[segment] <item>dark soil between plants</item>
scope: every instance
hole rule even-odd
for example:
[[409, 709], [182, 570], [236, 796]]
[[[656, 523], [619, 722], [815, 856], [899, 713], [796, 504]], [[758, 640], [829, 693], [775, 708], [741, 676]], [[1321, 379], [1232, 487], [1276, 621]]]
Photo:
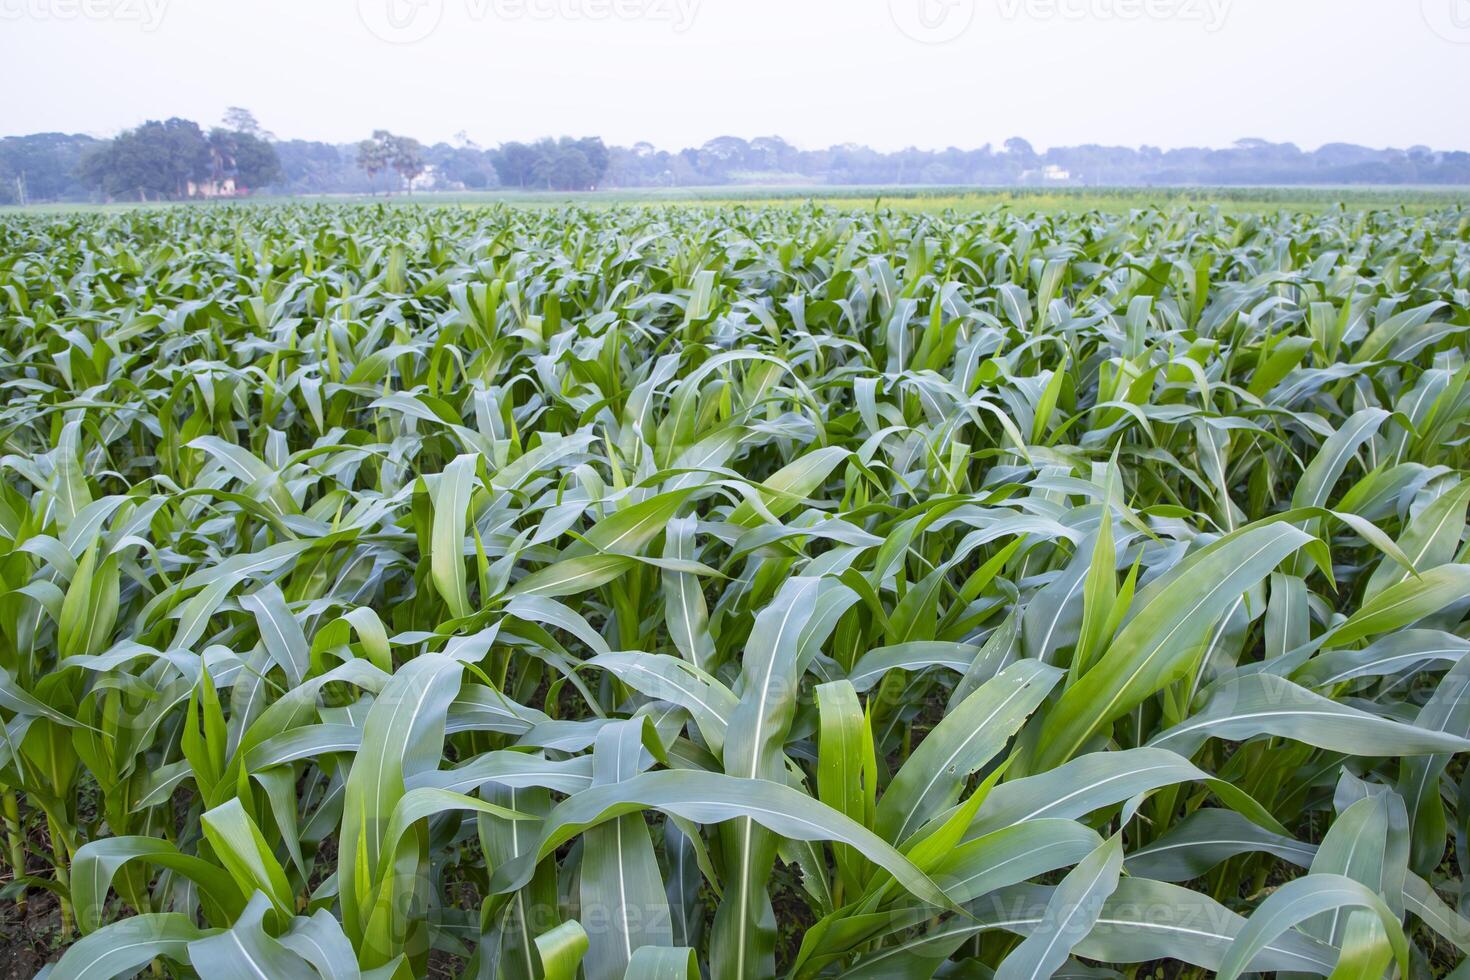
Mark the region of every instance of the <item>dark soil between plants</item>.
[[54, 896], [44, 891], [32, 890], [23, 911], [15, 900], [0, 900], [0, 980], [31, 980], [42, 967], [59, 959], [64, 947], [60, 940], [60, 917], [58, 904]]

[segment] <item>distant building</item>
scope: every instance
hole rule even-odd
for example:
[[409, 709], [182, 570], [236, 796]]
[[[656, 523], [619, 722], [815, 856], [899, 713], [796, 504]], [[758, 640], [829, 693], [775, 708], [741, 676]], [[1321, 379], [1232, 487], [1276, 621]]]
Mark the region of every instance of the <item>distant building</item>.
[[425, 166], [424, 170], [409, 182], [409, 190], [414, 191], [426, 191], [462, 189], [462, 184], [458, 188], [450, 186], [453, 182], [443, 179], [437, 166], [430, 164]]
[[1020, 183], [1033, 185], [1044, 184], [1069, 184], [1074, 182], [1074, 173], [1056, 164], [1048, 164], [1039, 169], [1025, 170], [1020, 176]]
[[187, 197], [192, 198], [210, 199], [243, 196], [249, 192], [243, 188], [238, 187], [233, 177], [226, 177], [221, 180], [189, 181], [187, 185]]

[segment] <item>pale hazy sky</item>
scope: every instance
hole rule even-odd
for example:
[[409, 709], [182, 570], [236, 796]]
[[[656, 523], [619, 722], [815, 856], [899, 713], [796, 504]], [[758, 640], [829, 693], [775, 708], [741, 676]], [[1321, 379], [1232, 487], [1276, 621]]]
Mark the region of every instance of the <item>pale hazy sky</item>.
[[382, 127], [430, 142], [464, 131], [481, 144], [551, 135], [599, 135], [621, 145], [644, 139], [671, 150], [719, 135], [780, 135], [807, 149], [851, 140], [884, 149], [980, 145], [1022, 135], [1038, 146], [1084, 143], [1221, 146], [1244, 136], [1295, 142], [1308, 149], [1330, 141], [1470, 150], [1470, 0], [0, 0], [0, 135], [59, 130], [107, 135], [147, 119], [178, 115], [213, 124], [228, 105], [246, 105], [278, 136], [349, 141]]

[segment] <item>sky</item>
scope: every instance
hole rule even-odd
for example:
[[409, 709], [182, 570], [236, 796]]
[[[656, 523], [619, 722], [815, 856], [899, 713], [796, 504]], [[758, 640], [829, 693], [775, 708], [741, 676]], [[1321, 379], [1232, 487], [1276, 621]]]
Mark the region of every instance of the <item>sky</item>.
[[1020, 135], [1036, 145], [1226, 146], [1243, 137], [1291, 142], [1309, 150], [1328, 142], [1470, 151], [1470, 0], [0, 0], [0, 135], [59, 130], [107, 136], [151, 118], [182, 116], [210, 125], [231, 105], [247, 106], [277, 137], [352, 142], [381, 127], [431, 143], [463, 133], [481, 145], [559, 135], [597, 135], [616, 145], [645, 141], [671, 150], [721, 136], [781, 136], [803, 149], [853, 141], [880, 149], [977, 147]]

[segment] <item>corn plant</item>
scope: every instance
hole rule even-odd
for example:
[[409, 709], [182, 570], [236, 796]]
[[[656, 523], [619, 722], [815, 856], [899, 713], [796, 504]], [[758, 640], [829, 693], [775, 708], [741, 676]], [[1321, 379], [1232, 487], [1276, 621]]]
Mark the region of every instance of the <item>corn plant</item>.
[[599, 210], [292, 205], [0, 217], [0, 809], [8, 902], [56, 896], [67, 946], [50, 980], [125, 976], [540, 980], [1146, 976], [1163, 960], [1179, 975], [1444, 976], [1470, 954], [1470, 786], [1462, 756], [1470, 747], [1470, 360], [1470, 217], [1462, 211], [1225, 215], [1203, 208], [1077, 214], [853, 212], [810, 206]]

